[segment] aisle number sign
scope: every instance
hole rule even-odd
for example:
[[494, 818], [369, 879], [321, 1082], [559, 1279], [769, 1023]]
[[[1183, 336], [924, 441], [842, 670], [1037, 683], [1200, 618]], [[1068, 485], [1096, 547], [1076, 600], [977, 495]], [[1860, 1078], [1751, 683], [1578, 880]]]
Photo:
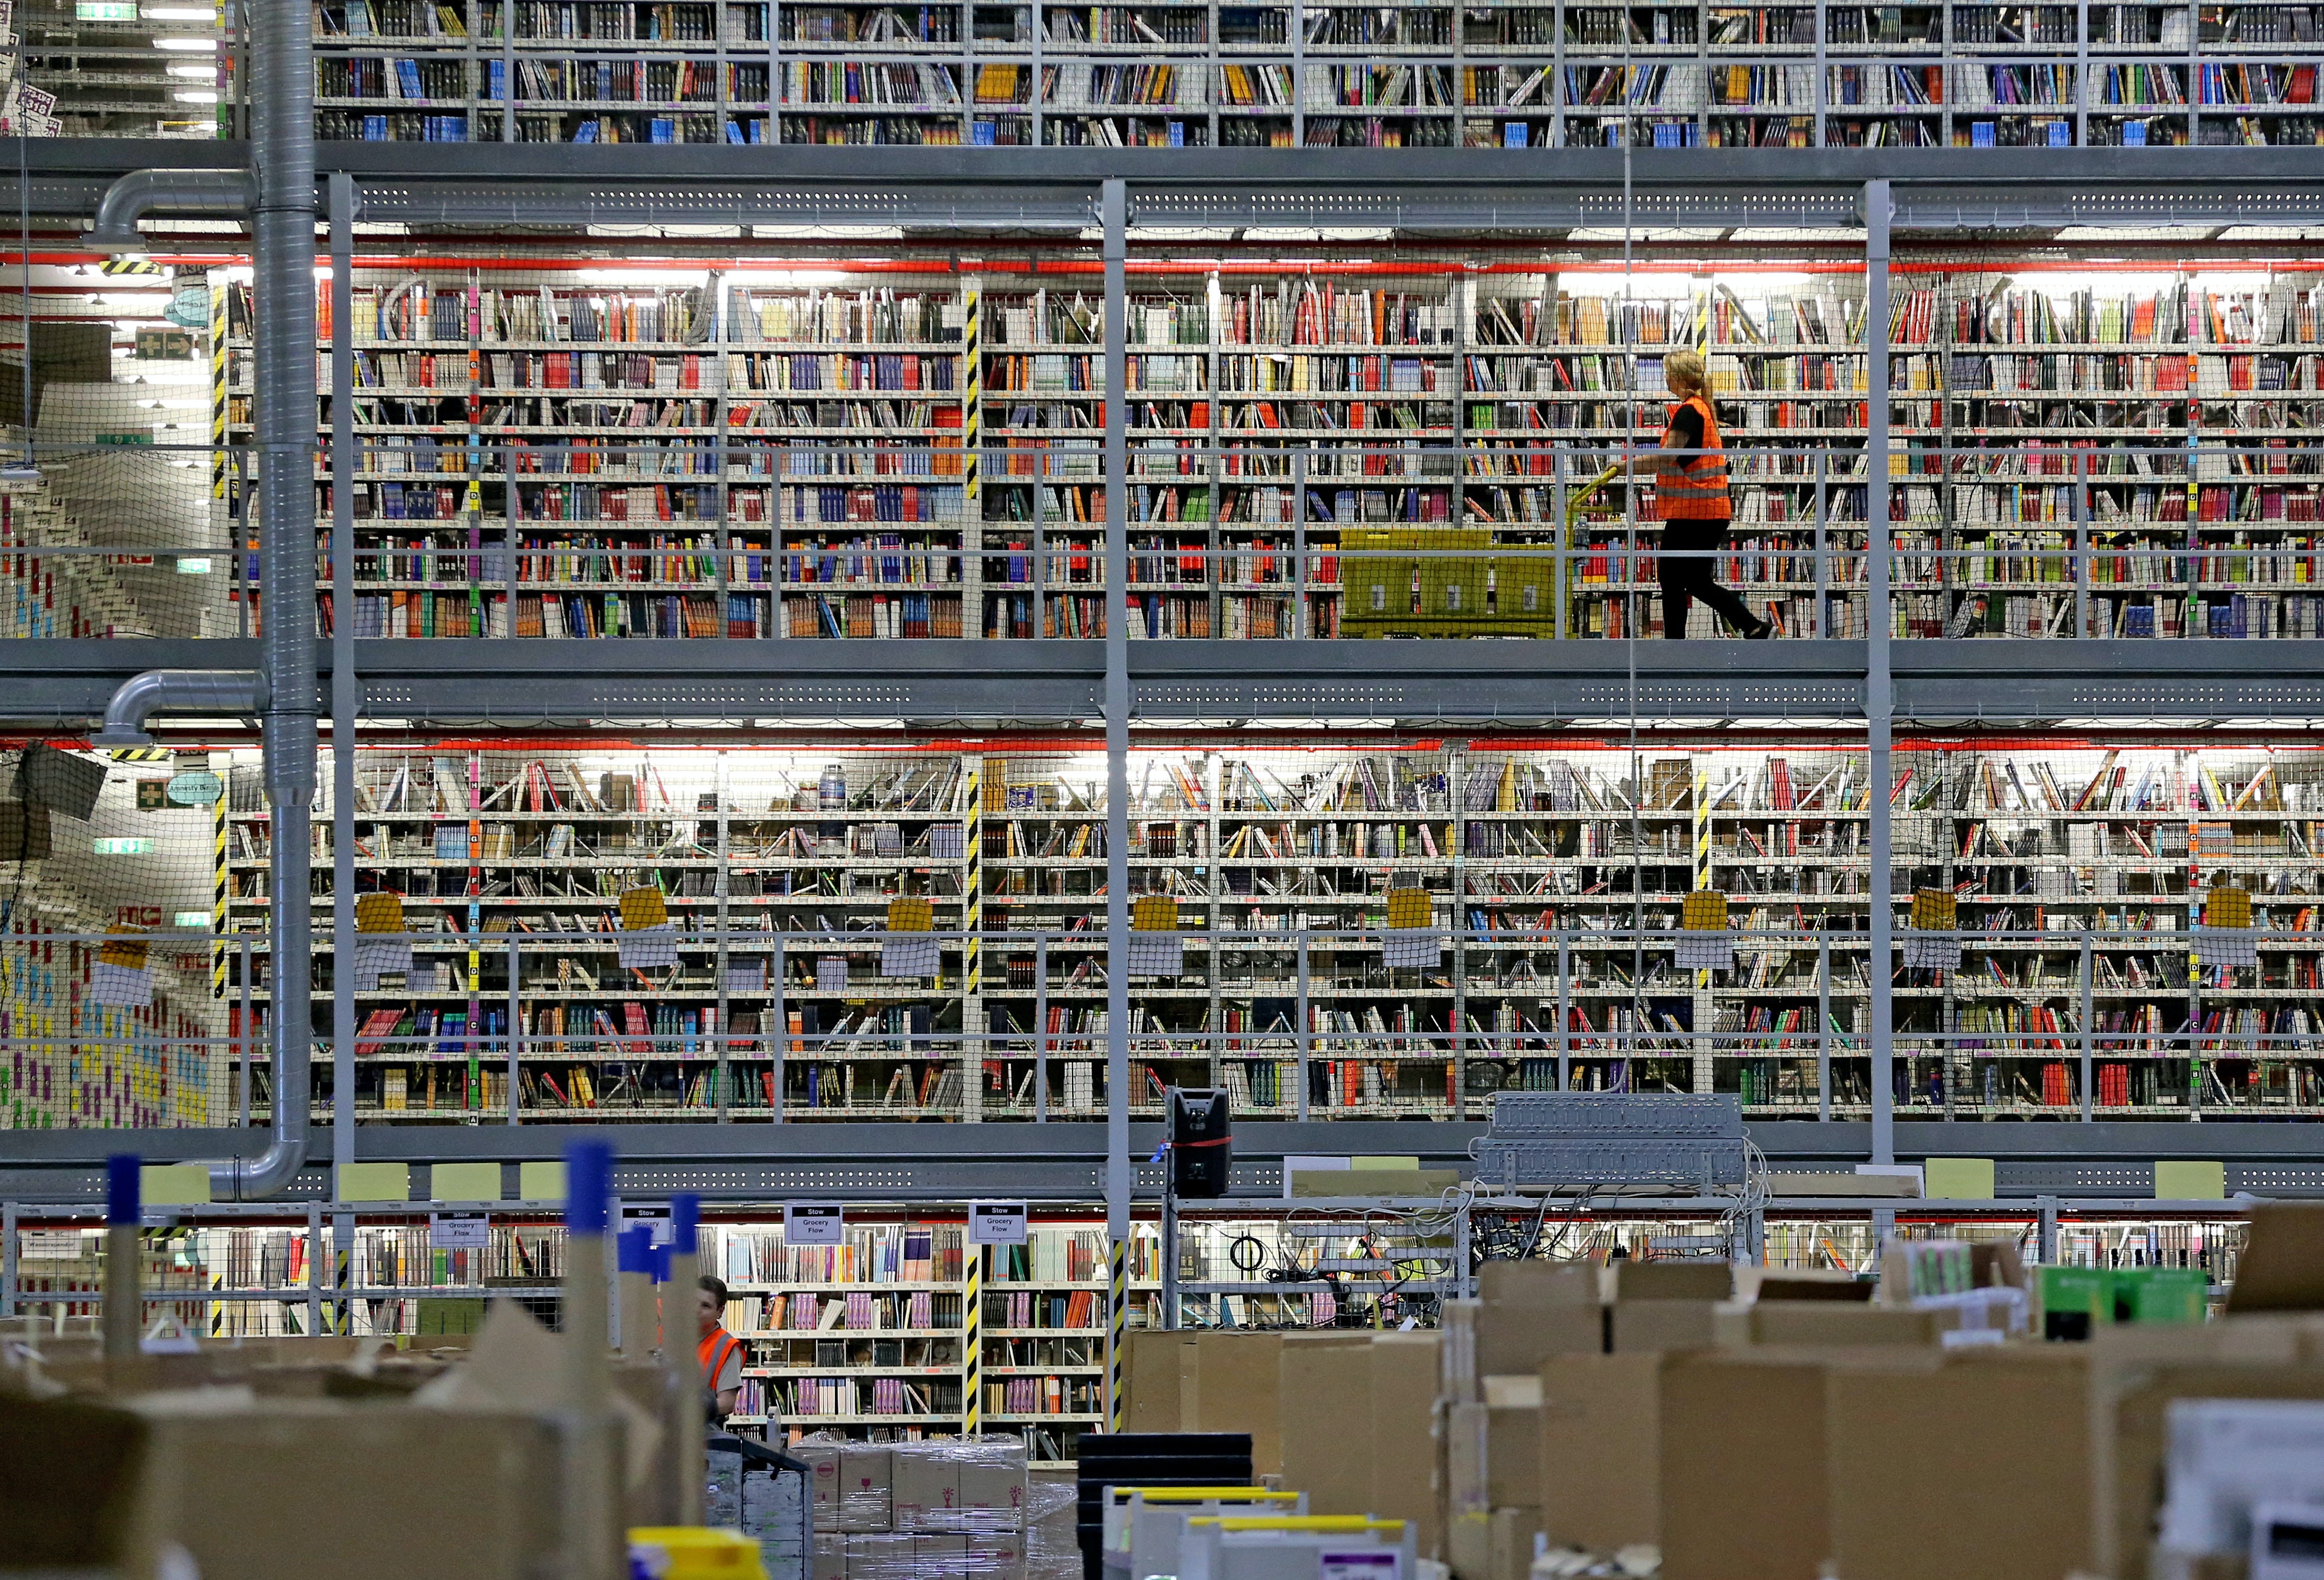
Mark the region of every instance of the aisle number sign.
[[429, 1216], [429, 1243], [432, 1250], [489, 1250], [491, 1243], [489, 1215], [482, 1212], [432, 1213]]
[[788, 1245], [838, 1245], [844, 1243], [844, 1207], [839, 1203], [788, 1203], [784, 1208], [784, 1240]]
[[1026, 1202], [982, 1202], [972, 1204], [969, 1210], [969, 1243], [975, 1245], [1019, 1245], [1027, 1243], [1028, 1208]]

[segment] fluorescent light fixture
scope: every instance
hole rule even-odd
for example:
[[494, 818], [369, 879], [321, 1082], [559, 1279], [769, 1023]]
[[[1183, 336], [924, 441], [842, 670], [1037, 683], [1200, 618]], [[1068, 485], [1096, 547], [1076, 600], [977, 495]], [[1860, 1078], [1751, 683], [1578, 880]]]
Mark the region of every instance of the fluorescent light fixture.
[[97, 837], [93, 842], [93, 854], [100, 855], [129, 855], [152, 854], [155, 843], [152, 838], [143, 836]]
[[215, 81], [217, 68], [214, 65], [189, 63], [170, 65], [165, 69], [165, 74], [170, 77], [208, 81]]
[[220, 97], [217, 91], [209, 89], [180, 89], [173, 94], [173, 98], [178, 102], [190, 104], [217, 104]]
[[215, 23], [217, 20], [215, 13], [208, 7], [180, 6], [147, 6], [143, 8], [142, 14], [147, 20], [208, 23]]
[[183, 38], [162, 38], [153, 41], [155, 48], [168, 51], [190, 52], [197, 51], [216, 52], [219, 45], [215, 39]]

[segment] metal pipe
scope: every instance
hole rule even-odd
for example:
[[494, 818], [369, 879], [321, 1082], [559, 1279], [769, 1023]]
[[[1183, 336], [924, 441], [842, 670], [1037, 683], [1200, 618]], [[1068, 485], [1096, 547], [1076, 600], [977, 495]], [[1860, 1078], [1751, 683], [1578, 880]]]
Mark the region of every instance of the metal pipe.
[[269, 690], [265, 678], [257, 672], [231, 670], [155, 670], [139, 673], [119, 685], [107, 703], [102, 729], [89, 738], [91, 745], [111, 747], [149, 746], [154, 744], [145, 726], [153, 715], [165, 712], [244, 715], [259, 712], [268, 705]]
[[[277, 1141], [260, 1160], [213, 1170], [214, 1183], [242, 1199], [272, 1196], [289, 1183], [304, 1161], [310, 1105], [312, 927], [309, 828], [316, 776], [318, 703], [314, 581], [317, 390], [316, 365], [314, 85], [311, 8], [305, 0], [263, 0], [252, 8], [253, 151], [258, 181], [253, 217], [256, 343], [254, 377], [263, 537], [262, 667], [270, 687], [263, 738], [267, 792], [272, 818], [272, 913], [275, 954], [272, 1027]], [[339, 1091], [334, 1104], [352, 1104], [354, 1092]]]
[[152, 169], [130, 172], [115, 180], [101, 198], [92, 227], [78, 238], [82, 244], [113, 252], [139, 252], [146, 249], [148, 240], [137, 230], [137, 219], [153, 211], [242, 215], [251, 210], [257, 192], [249, 172], [238, 171]]

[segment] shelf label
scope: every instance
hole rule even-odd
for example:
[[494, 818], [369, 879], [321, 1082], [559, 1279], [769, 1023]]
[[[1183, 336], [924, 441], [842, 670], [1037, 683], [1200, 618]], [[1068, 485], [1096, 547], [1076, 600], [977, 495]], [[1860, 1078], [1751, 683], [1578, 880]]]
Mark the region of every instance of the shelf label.
[[1027, 1243], [1028, 1208], [1026, 1202], [973, 1202], [969, 1208], [969, 1243], [975, 1245], [1019, 1245]]
[[844, 1243], [844, 1206], [838, 1203], [787, 1203], [784, 1207], [784, 1240], [788, 1245], [838, 1245]]
[[1395, 1548], [1346, 1551], [1323, 1550], [1319, 1555], [1319, 1580], [1401, 1580], [1401, 1550]]
[[445, 1250], [489, 1250], [491, 1243], [489, 1214], [483, 1212], [431, 1213], [429, 1224], [430, 1248]]

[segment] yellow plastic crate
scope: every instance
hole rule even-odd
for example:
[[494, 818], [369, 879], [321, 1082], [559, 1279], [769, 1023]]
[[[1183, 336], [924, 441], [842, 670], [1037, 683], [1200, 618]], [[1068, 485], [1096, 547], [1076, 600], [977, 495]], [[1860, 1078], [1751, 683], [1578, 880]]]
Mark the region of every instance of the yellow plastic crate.
[[1700, 932], [1725, 931], [1729, 924], [1729, 898], [1722, 892], [1706, 890], [1689, 892], [1683, 899], [1682, 911], [1682, 930]]
[[622, 929], [633, 931], [662, 926], [669, 920], [665, 896], [659, 889], [648, 885], [624, 891], [620, 897], [620, 915]]
[[1176, 896], [1149, 894], [1138, 897], [1133, 905], [1131, 924], [1134, 930], [1148, 932], [1171, 932], [1178, 930], [1178, 901]]

